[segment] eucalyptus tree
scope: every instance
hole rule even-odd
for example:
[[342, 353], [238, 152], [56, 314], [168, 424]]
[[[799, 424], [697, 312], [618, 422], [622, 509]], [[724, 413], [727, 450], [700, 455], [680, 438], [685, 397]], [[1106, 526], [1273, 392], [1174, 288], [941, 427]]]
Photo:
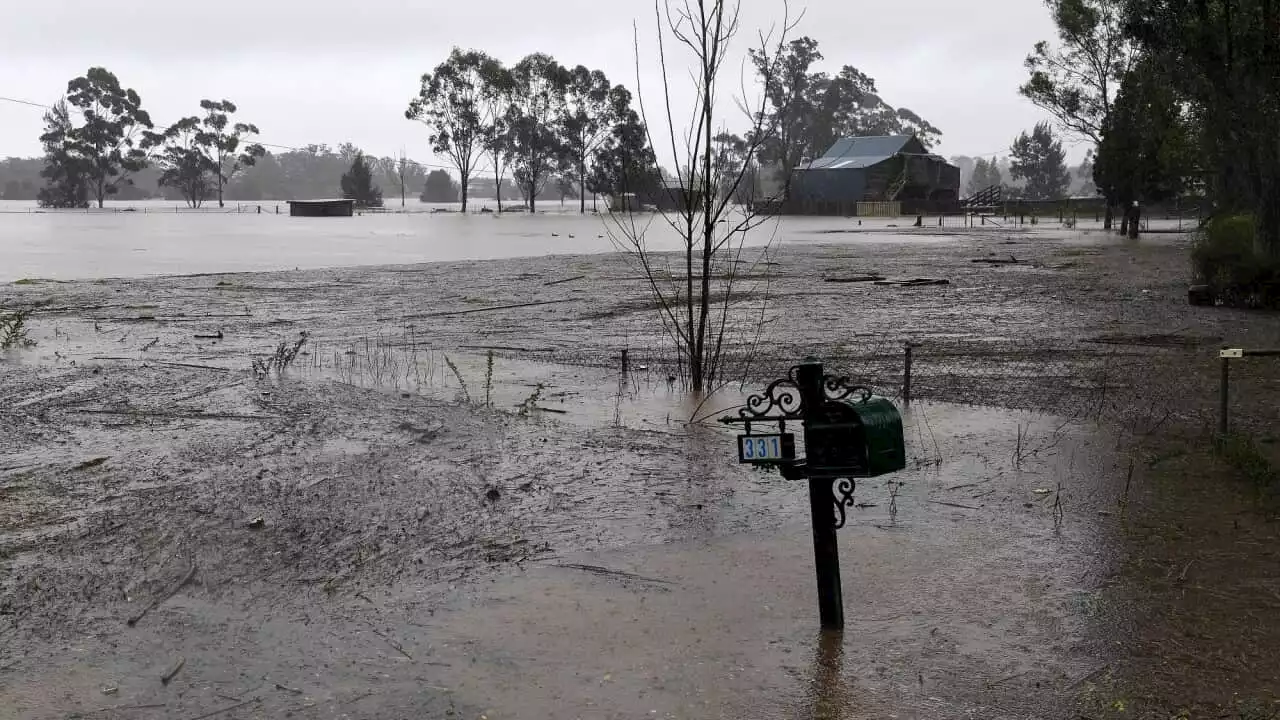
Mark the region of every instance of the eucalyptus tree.
[[405, 113], [407, 119], [420, 121], [430, 129], [429, 141], [432, 151], [438, 156], [447, 158], [460, 177], [462, 210], [466, 212], [468, 184], [484, 151], [487, 125], [491, 122], [485, 100], [486, 69], [491, 60], [488, 56], [477, 51], [464, 51], [455, 47], [448, 58], [431, 72], [422, 75], [418, 96], [411, 101]]
[[153, 124], [148, 113], [143, 109], [138, 93], [131, 88], [124, 88], [114, 74], [102, 67], [91, 67], [85, 75], [69, 81], [67, 89], [66, 102], [72, 112], [78, 111], [83, 121], [77, 125], [72, 121], [65, 138], [65, 149], [68, 156], [76, 158], [87, 188], [98, 207], [102, 207], [106, 198], [118, 192], [121, 185], [130, 182], [129, 176], [147, 166], [148, 152], [159, 140], [159, 136], [152, 132]]

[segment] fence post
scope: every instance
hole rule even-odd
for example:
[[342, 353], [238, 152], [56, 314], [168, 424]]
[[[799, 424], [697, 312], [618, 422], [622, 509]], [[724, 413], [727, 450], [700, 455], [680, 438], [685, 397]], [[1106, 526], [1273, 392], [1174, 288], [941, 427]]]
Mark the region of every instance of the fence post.
[[1223, 356], [1221, 360], [1220, 403], [1220, 409], [1218, 430], [1220, 440], [1225, 440], [1228, 432], [1229, 426], [1228, 412], [1229, 410], [1229, 378], [1230, 358]]
[[909, 405], [911, 400], [911, 380], [913, 360], [913, 342], [907, 341], [904, 347], [904, 373], [902, 391], [903, 401], [904, 405]]
[[628, 370], [628, 350], [624, 348], [621, 352], [621, 371], [623, 375], [627, 374]]

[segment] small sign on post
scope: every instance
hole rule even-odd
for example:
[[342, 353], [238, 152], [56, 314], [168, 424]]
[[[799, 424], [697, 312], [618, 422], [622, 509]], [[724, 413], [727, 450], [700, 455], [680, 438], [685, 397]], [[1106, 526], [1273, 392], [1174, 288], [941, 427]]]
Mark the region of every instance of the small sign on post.
[[[779, 469], [784, 479], [808, 480], [821, 625], [825, 629], [843, 629], [843, 611], [836, 531], [847, 522], [846, 508], [853, 505], [856, 479], [888, 474], [905, 468], [905, 446], [900, 413], [887, 399], [873, 398], [870, 389], [851, 384], [848, 378], [826, 375], [821, 363], [810, 357], [791, 369], [787, 377], [774, 381], [761, 394], [751, 396], [738, 415], [720, 418], [721, 423], [743, 425], [744, 433], [738, 436], [739, 462]], [[795, 436], [785, 430], [787, 421], [799, 421], [803, 426], [805, 458], [796, 458]], [[756, 433], [752, 428], [762, 423], [776, 427], [776, 432]]]
[[789, 433], [759, 435], [747, 434], [739, 436], [739, 459], [741, 463], [745, 463], [761, 465], [773, 465], [783, 461], [790, 461], [795, 459], [795, 444], [794, 435]]

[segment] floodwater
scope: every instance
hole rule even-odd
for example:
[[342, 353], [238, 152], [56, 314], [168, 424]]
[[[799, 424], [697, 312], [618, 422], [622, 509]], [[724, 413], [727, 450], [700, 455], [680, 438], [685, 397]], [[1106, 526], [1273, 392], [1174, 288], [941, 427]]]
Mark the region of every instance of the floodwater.
[[[601, 219], [574, 216], [392, 215], [330, 220], [230, 214], [4, 214], [3, 274], [40, 277], [109, 274], [58, 244], [75, 241], [87, 256], [139, 243], [132, 270], [207, 272], [225, 262], [288, 268], [279, 273], [0, 285], [0, 301], [32, 308], [31, 347], [4, 355], [0, 409], [0, 717], [93, 717], [505, 718], [1062, 718], [1082, 703], [1114, 707], [1128, 696], [1102, 681], [1124, 669], [1126, 629], [1141, 626], [1156, 641], [1145, 651], [1167, 675], [1166, 650], [1192, 641], [1186, 632], [1165, 646], [1149, 605], [1123, 605], [1127, 502], [1134, 464], [1113, 427], [1065, 417], [919, 401], [956, 382], [955, 364], [971, 362], [983, 393], [961, 397], [993, 403], [1000, 387], [1041, 395], [1073, 377], [1057, 350], [1003, 365], [918, 349], [917, 401], [903, 411], [909, 466], [895, 475], [860, 482], [840, 540], [847, 627], [841, 638], [818, 632], [805, 486], [737, 465], [731, 432], [709, 421], [763, 386], [759, 377], [701, 404], [668, 383], [653, 307], [640, 280], [584, 230]], [[1078, 235], [906, 232], [895, 235], [843, 219], [786, 219], [770, 294], [778, 315], [766, 334], [771, 361], [822, 354], [833, 369], [862, 376], [855, 356], [878, 342], [887, 353], [876, 390], [891, 396], [900, 377], [902, 328], [925, 337], [1043, 336], [1046, 316], [1068, 341], [1113, 329], [1241, 336], [1257, 315], [1186, 309], [1181, 249]], [[581, 242], [578, 257], [292, 272], [294, 264], [385, 264], [404, 252], [421, 260], [452, 231], [465, 240], [449, 247], [464, 258]], [[296, 365], [280, 376], [255, 377], [249, 362], [305, 331], [309, 340]], [[1151, 570], [1183, 596], [1219, 558], [1207, 555], [1194, 565], [1172, 556]], [[918, 288], [816, 281], [871, 269], [893, 277], [947, 276], [951, 284]], [[1150, 362], [1186, 380], [1192, 355], [1169, 352]], [[990, 267], [971, 259], [1014, 252], [1028, 267]], [[12, 228], [24, 222], [62, 251], [44, 251]], [[1221, 525], [1234, 540], [1248, 518], [1237, 512]], [[630, 347], [631, 376], [620, 378], [616, 350]], [[1126, 365], [1108, 364], [1111, 389], [1124, 382]], [[197, 241], [201, 266], [183, 264]], [[1276, 577], [1268, 566], [1241, 577]], [[1260, 683], [1271, 666], [1254, 658]]]
[[[477, 412], [412, 393], [382, 392], [320, 381], [266, 383], [197, 367], [129, 368], [108, 362], [50, 373], [19, 368], [20, 416], [0, 444], [16, 529], [0, 536], [14, 580], [0, 588], [0, 607], [16, 619], [0, 658], [0, 693], [24, 719], [94, 712], [119, 718], [144, 705], [172, 717], [192, 717], [249, 701], [236, 717], [450, 717], [487, 718], [991, 717], [1061, 716], [1078, 691], [1073, 682], [1106, 658], [1095, 649], [1097, 583], [1108, 567], [1111, 524], [1095, 511], [1110, 504], [1115, 476], [1109, 437], [1056, 418], [918, 403], [904, 413], [909, 469], [893, 476], [860, 482], [840, 542], [848, 627], [840, 640], [818, 635], [804, 485], [736, 465], [728, 432], [676, 424], [662, 431], [549, 423], [550, 416]], [[625, 413], [653, 412], [659, 389]], [[156, 682], [181, 657], [184, 666], [173, 683]], [[198, 582], [181, 585], [188, 568], [197, 568]], [[147, 601], [180, 590], [151, 609]]]
[[[38, 211], [31, 202], [0, 201], [0, 282], [29, 278], [63, 280], [179, 274], [268, 271], [615, 252], [621, 237], [617, 223], [604, 214], [578, 215], [571, 207], [549, 204], [535, 215], [429, 212], [448, 208], [418, 204], [406, 212], [375, 213], [352, 218], [290, 218], [284, 202], [229, 204], [225, 212], [208, 206], [195, 213], [179, 203], [152, 201], [113, 204], [104, 211]], [[791, 218], [766, 222], [748, 234], [747, 244], [786, 243], [902, 243], [948, 242], [954, 238], [929, 227], [907, 236], [893, 232], [897, 225], [908, 226], [909, 219]], [[677, 250], [681, 238], [660, 215], [640, 215], [635, 218], [650, 250]], [[948, 218], [946, 231], [961, 231], [959, 218]]]
[[[32, 212], [28, 204], [0, 204], [0, 282], [25, 278], [70, 279], [223, 272], [284, 270], [363, 265], [404, 264], [456, 260], [478, 260], [560, 254], [605, 253], [619, 249], [611, 239], [618, 227], [607, 216], [561, 212], [485, 214], [448, 212], [375, 213], [351, 218], [292, 218], [284, 203], [263, 203], [261, 215], [254, 205], [229, 206], [228, 211], [185, 212], [179, 204], [150, 202], [122, 205], [137, 210]], [[680, 245], [673, 229], [658, 216], [641, 216], [638, 221], [646, 224], [646, 238], [651, 250], [674, 250]], [[771, 240], [770, 226], [759, 229], [749, 241], [762, 244]]]

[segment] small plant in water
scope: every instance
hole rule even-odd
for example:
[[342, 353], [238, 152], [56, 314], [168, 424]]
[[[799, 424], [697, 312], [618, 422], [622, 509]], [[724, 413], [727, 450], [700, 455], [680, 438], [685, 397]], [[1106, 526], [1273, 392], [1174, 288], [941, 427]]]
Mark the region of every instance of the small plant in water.
[[294, 362], [307, 340], [307, 334], [304, 330], [300, 335], [299, 339], [292, 343], [282, 342], [278, 345], [274, 353], [269, 356], [252, 358], [252, 368], [256, 376], [264, 377], [272, 371], [282, 372]]
[[537, 404], [541, 397], [544, 387], [544, 383], [538, 383], [531, 394], [520, 404], [518, 412], [519, 416], [526, 416], [532, 411], [537, 409]]
[[886, 484], [889, 494], [889, 505], [890, 523], [896, 525], [896, 519], [898, 510], [897, 505], [897, 500], [902, 483], [889, 480]]
[[491, 348], [487, 354], [487, 360], [485, 380], [485, 407], [492, 407], [491, 397], [494, 363], [494, 352]]
[[29, 339], [27, 332], [26, 321], [29, 315], [23, 311], [16, 311], [12, 313], [0, 313], [0, 349], [24, 348], [34, 346], [35, 342]]
[[444, 357], [446, 364], [453, 374], [459, 383], [464, 400], [469, 405], [472, 401], [466, 383], [455, 363], [446, 355]]

